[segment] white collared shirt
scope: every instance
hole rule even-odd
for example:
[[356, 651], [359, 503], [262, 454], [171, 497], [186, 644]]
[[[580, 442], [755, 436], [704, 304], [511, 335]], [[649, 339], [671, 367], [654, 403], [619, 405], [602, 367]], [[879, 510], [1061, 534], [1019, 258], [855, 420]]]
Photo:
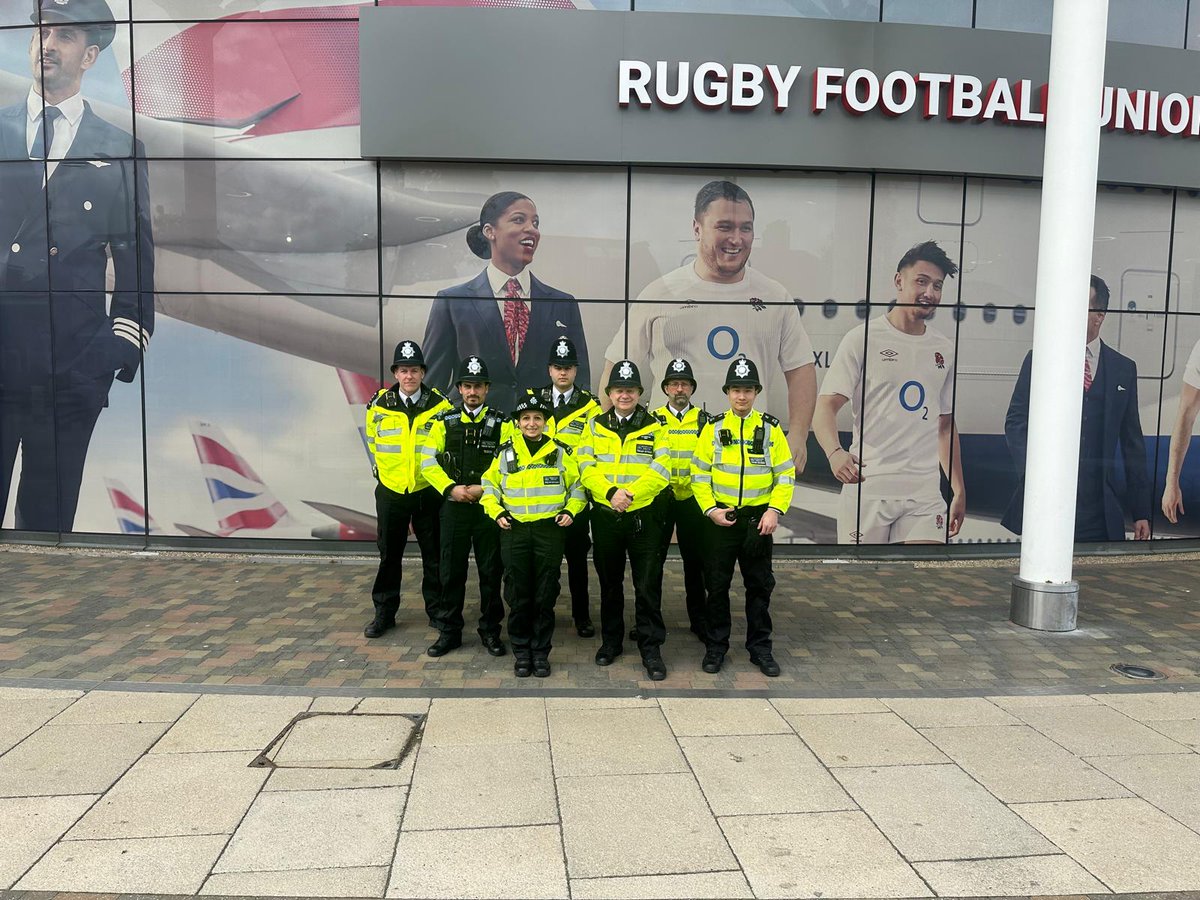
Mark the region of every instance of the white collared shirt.
[[473, 422], [482, 410], [482, 406], [471, 409], [465, 406], [464, 403], [463, 410]]
[[422, 396], [422, 392], [420, 389], [414, 394], [410, 396], [406, 394], [397, 387], [397, 392], [402, 402], [415, 404], [419, 403]]
[[[76, 136], [84, 111], [84, 104], [80, 93], [76, 94], [56, 105], [62, 114], [55, 123], [53, 139], [48, 154], [47, 177], [53, 176], [59, 161], [67, 156]], [[38, 130], [42, 123], [43, 105], [43, 98], [31, 87], [27, 99], [27, 152], [33, 159], [34, 145]]]
[[574, 385], [568, 390], [562, 393], [556, 388], [552, 388], [552, 404], [556, 409], [559, 404], [559, 399], [562, 398], [562, 403], [565, 405], [569, 403], [575, 391]]
[[1091, 373], [1093, 382], [1097, 376], [1100, 357], [1100, 349], [1101, 341], [1098, 336], [1094, 341], [1090, 342], [1086, 345], [1086, 352], [1085, 357]]
[[678, 410], [668, 402], [667, 407], [671, 413], [675, 415], [678, 420], [682, 421], [684, 417], [688, 414], [693, 405], [689, 403], [682, 411]]

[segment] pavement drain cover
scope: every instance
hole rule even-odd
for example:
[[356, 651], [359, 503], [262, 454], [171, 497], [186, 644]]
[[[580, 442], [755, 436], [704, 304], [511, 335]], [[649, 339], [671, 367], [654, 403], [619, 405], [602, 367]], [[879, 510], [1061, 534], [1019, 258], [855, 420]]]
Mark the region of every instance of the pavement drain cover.
[[425, 718], [424, 714], [325, 713], [304, 712], [296, 716], [251, 763], [251, 767], [325, 769], [398, 769], [417, 746], [422, 735]]
[[1111, 666], [1110, 671], [1122, 676], [1139, 680], [1160, 680], [1165, 678], [1166, 675], [1148, 667], [1131, 664], [1119, 663]]

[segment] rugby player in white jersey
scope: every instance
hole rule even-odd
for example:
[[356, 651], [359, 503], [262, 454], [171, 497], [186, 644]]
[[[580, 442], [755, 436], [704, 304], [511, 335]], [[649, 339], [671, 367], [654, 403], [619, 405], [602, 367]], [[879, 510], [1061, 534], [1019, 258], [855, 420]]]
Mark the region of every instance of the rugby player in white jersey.
[[[731, 359], [742, 354], [759, 362], [764, 397], [769, 401], [781, 375], [786, 385], [787, 410], [772, 409], [787, 425], [787, 438], [798, 472], [803, 471], [807, 456], [807, 438], [817, 395], [813, 348], [796, 305], [784, 286], [748, 265], [754, 238], [754, 205], [745, 190], [729, 181], [712, 181], [700, 188], [694, 206], [693, 234], [698, 246], [695, 260], [650, 283], [630, 306], [626, 323], [617, 332], [605, 353], [605, 368], [599, 384], [606, 384], [614, 361], [629, 358], [646, 371], [664, 371], [674, 358], [691, 360], [699, 387], [691, 401], [697, 406], [718, 412], [726, 408], [728, 400], [719, 392]], [[660, 389], [648, 409], [668, 401]]]
[[[887, 313], [856, 327], [843, 338], [822, 384], [813, 422], [814, 434], [828, 458], [833, 475], [843, 484], [838, 515], [838, 534], [840, 543], [941, 543], [958, 533], [965, 516], [966, 501], [958, 439], [953, 419], [953, 341], [927, 324], [940, 302], [944, 280], [957, 274], [958, 267], [934, 241], [926, 241], [911, 248], [900, 260], [894, 279], [896, 303]], [[852, 444], [848, 451], [841, 446], [837, 425], [838, 411], [849, 401], [853, 408]], [[939, 470], [948, 473], [953, 495], [948, 511], [941, 493]]]
[[1180, 480], [1183, 464], [1190, 445], [1192, 433], [1200, 406], [1200, 341], [1193, 347], [1184, 370], [1177, 415], [1171, 435], [1164, 493], [1161, 503], [1162, 512], [1172, 524], [1177, 524], [1180, 514], [1186, 515], [1183, 502]]

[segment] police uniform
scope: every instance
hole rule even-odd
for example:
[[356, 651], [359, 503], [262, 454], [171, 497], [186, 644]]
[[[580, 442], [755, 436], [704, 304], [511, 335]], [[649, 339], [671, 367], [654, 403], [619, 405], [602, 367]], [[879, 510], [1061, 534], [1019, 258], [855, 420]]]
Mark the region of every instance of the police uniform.
[[[705, 425], [698, 438], [692, 464], [695, 502], [706, 516], [715, 508], [730, 509], [735, 519], [730, 527], [707, 521], [707, 591], [704, 672], [717, 673], [730, 644], [731, 620], [729, 592], [735, 563], [740, 567], [745, 587], [747, 629], [746, 646], [752, 662], [770, 676], [780, 673], [772, 655], [770, 599], [775, 583], [772, 568], [773, 538], [757, 531], [764, 512], [773, 508], [781, 517], [789, 508], [795, 480], [795, 466], [782, 428], [776, 418], [753, 409], [743, 418], [730, 410]], [[761, 390], [756, 365], [742, 356], [731, 364], [724, 388], [749, 385]]]
[[[635, 631], [644, 666], [652, 680], [661, 680], [667, 674], [659, 650], [666, 636], [661, 611], [662, 568], [661, 527], [654, 500], [670, 481], [670, 458], [664, 421], [638, 405], [623, 422], [614, 408], [589, 421], [578, 449], [581, 480], [593, 503], [594, 562], [601, 588], [601, 646], [595, 658], [598, 665], [608, 665], [621, 653], [624, 636], [624, 575], [627, 556], [632, 569], [635, 598]], [[606, 390], [621, 386], [641, 388], [640, 374], [632, 362], [624, 359], [614, 366]], [[622, 488], [634, 496], [631, 505], [620, 513], [612, 507], [612, 497]]]
[[[368, 638], [378, 637], [394, 625], [400, 599], [403, 555], [411, 523], [420, 548], [423, 568], [422, 591], [427, 615], [432, 622], [438, 609], [440, 540], [439, 513], [442, 502], [440, 493], [429, 484], [419, 468], [419, 445], [426, 439], [435, 417], [452, 407], [442, 394], [422, 383], [417, 397], [405, 399], [398, 384], [379, 391], [368, 406], [366, 413], [366, 434], [377, 480], [375, 492], [378, 525], [377, 540], [381, 561], [372, 590], [375, 618], [363, 631]], [[402, 341], [395, 349], [393, 369], [400, 366], [424, 366], [424, 358], [419, 346], [413, 341]]]
[[[0, 161], [0, 202], [0, 510], [8, 501], [17, 450], [22, 447], [22, 472], [15, 505], [16, 528], [40, 531], [72, 531], [89, 442], [114, 380], [133, 382], [153, 330], [154, 263], [146, 169], [133, 161], [145, 151], [128, 133], [98, 117], [79, 94], [43, 108], [43, 98], [33, 90], [22, 103], [0, 110]], [[105, 50], [116, 33], [112, 15], [105, 0], [42, 0], [40, 19], [47, 26], [87, 22], [89, 42]], [[109, 300], [106, 273], [111, 256], [114, 282]]]
[[[712, 417], [694, 404], [680, 414], [668, 403], [653, 411], [666, 425], [671, 464], [670, 488], [661, 492], [657, 500], [661, 524], [661, 553], [664, 564], [674, 532], [682, 561], [687, 612], [690, 630], [704, 641], [704, 611], [706, 600], [704, 577], [705, 552], [704, 545], [706, 520], [693, 496], [691, 464], [699, 432]], [[668, 365], [660, 387], [665, 393], [667, 381], [686, 380], [696, 386], [695, 376], [688, 360], [678, 357]]]
[[[594, 627], [591, 621], [588, 576], [588, 553], [592, 545], [589, 534], [591, 511], [586, 504], [567, 531], [565, 552], [572, 607], [572, 617], [581, 638], [594, 636]], [[548, 384], [534, 391], [551, 410], [546, 425], [546, 433], [574, 450], [578, 447], [587, 422], [602, 411], [600, 405], [593, 394], [577, 385], [573, 386], [569, 397], [556, 396], [554, 384]], [[548, 365], [570, 366], [579, 364], [579, 357], [574, 342], [562, 336], [554, 343], [549, 354]]]
[[[447, 409], [433, 419], [426, 439], [422, 441], [420, 473], [444, 499], [440, 515], [440, 594], [433, 619], [440, 636], [427, 652], [438, 657], [461, 644], [470, 550], [474, 547], [480, 590], [480, 613], [478, 632], [485, 648], [493, 656], [503, 656], [506, 650], [499, 637], [504, 613], [500, 585], [503, 569], [499, 553], [499, 529], [476, 501], [457, 502], [450, 496], [455, 485], [478, 486], [495, 457], [507, 429], [508, 416], [485, 405], [470, 413], [463, 405]], [[457, 384], [491, 384], [485, 361], [472, 355], [461, 362]]]
[[[554, 608], [560, 588], [561, 567], [568, 528], [559, 525], [555, 520], [564, 511], [573, 517], [584, 509], [586, 501], [579, 479], [579, 470], [571, 450], [561, 442], [544, 436], [534, 444], [518, 432], [502, 445], [498, 455], [483, 476], [483, 509], [494, 521], [505, 517], [512, 527], [500, 531], [500, 550], [504, 568], [504, 595], [509, 607], [508, 631], [514, 654], [514, 672], [519, 678], [533, 674], [541, 678], [551, 674], [548, 659], [554, 627]], [[516, 422], [523, 412], [534, 411], [549, 417], [549, 409], [537, 395], [527, 395], [512, 412]]]

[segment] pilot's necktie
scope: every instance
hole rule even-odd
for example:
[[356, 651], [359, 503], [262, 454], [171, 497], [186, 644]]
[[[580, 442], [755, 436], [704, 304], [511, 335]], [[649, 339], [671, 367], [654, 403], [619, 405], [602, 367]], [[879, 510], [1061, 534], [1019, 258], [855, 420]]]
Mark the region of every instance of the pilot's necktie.
[[30, 157], [32, 159], [45, 160], [48, 156], [53, 143], [55, 123], [63, 115], [60, 109], [54, 106], [47, 106], [44, 110], [41, 122], [35, 135]]
[[526, 336], [529, 324], [529, 311], [521, 297], [520, 284], [516, 278], [510, 278], [505, 285], [505, 298], [503, 317], [503, 322], [512, 361], [515, 365], [517, 361]]
[[1089, 391], [1093, 381], [1093, 376], [1090, 364], [1090, 362], [1085, 352], [1083, 386], [1085, 393]]

